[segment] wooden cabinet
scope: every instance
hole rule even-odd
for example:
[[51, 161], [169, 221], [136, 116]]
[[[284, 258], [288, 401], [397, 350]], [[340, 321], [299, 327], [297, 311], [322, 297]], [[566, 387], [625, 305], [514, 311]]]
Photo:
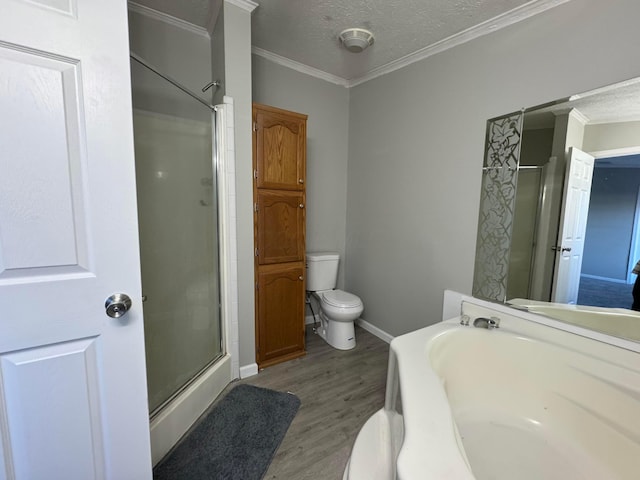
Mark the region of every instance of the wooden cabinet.
[[258, 189], [256, 196], [257, 210], [257, 259], [259, 265], [289, 262], [303, 262], [305, 254], [305, 215], [304, 194], [300, 192], [279, 190], [266, 190]]
[[260, 268], [257, 281], [258, 289], [257, 315], [260, 320], [257, 335], [257, 341], [259, 348], [258, 364], [261, 368], [290, 359], [299, 357], [305, 353], [304, 336], [304, 265], [296, 263], [268, 265]]
[[308, 116], [254, 103], [253, 110], [254, 223], [256, 295], [256, 356], [259, 369], [304, 355], [305, 271], [304, 260], [305, 256], [306, 168], [306, 120]]
[[254, 126], [254, 158], [258, 159], [258, 164], [254, 164], [257, 188], [295, 190], [305, 192], [306, 144], [306, 116], [262, 105], [254, 104], [253, 114]]

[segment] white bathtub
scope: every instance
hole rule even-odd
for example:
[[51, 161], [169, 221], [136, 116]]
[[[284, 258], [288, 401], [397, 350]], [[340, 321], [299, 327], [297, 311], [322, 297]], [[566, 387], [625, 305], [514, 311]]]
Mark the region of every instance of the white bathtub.
[[358, 435], [344, 477], [349, 480], [472, 479], [566, 480], [577, 479], [640, 479], [640, 355], [636, 352], [529, 321], [507, 313], [505, 308], [494, 310], [474, 304], [463, 303], [464, 313], [472, 318], [497, 315], [500, 319], [500, 328], [491, 330], [459, 325], [460, 319], [455, 318], [394, 339], [391, 345], [385, 407], [371, 417]]

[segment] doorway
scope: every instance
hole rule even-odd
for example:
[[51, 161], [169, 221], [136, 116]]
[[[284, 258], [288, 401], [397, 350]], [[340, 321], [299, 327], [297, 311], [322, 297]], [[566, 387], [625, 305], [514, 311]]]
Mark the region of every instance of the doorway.
[[581, 272], [579, 303], [586, 305], [619, 308], [630, 308], [632, 301], [631, 291], [636, 277], [630, 272], [637, 261], [640, 239], [639, 205], [640, 179], [640, 153], [615, 156], [607, 156], [596, 159], [586, 231], [584, 257]]

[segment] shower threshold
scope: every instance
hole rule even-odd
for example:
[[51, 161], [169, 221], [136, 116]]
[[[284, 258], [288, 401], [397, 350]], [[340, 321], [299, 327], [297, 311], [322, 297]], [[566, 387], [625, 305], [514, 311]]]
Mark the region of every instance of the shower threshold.
[[232, 380], [231, 365], [231, 354], [225, 354], [216, 358], [169, 399], [151, 413], [150, 418], [150, 428], [152, 461], [154, 466], [168, 453]]

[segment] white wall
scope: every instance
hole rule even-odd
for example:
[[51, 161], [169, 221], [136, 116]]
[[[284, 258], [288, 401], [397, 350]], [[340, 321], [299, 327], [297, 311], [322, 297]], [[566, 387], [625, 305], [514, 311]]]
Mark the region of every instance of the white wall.
[[441, 316], [443, 290], [447, 287], [470, 294], [472, 284], [485, 128], [488, 118], [640, 75], [637, 46], [640, 42], [640, 30], [636, 26], [640, 5], [636, 0], [605, 2], [598, 0], [574, 0], [539, 15], [355, 87], [350, 91], [347, 215], [347, 254], [346, 289], [362, 297], [365, 306], [364, 319], [394, 336], [438, 321]]
[[640, 120], [633, 122], [623, 122], [603, 124], [586, 125], [584, 137], [583, 149], [588, 152], [594, 152], [635, 147], [640, 146]]
[[307, 251], [338, 251], [343, 261], [340, 266], [338, 285], [343, 287], [346, 228], [348, 133], [349, 89], [304, 74], [276, 64], [257, 55], [253, 55], [253, 101], [301, 113], [308, 115], [307, 134], [307, 184], [306, 243]]

